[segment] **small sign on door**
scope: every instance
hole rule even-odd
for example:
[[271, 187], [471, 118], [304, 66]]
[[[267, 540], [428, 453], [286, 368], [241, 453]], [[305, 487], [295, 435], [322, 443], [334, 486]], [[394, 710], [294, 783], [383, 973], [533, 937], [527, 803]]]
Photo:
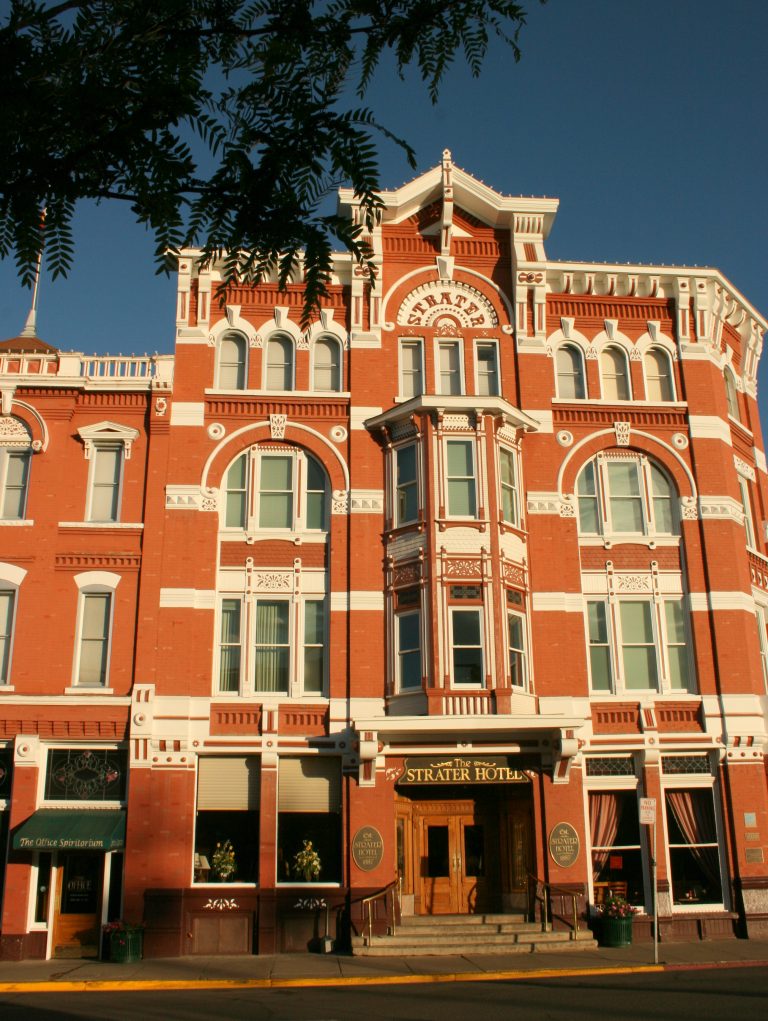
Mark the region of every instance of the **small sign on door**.
[[639, 820], [641, 825], [653, 825], [656, 821], [656, 798], [641, 798], [639, 801]]

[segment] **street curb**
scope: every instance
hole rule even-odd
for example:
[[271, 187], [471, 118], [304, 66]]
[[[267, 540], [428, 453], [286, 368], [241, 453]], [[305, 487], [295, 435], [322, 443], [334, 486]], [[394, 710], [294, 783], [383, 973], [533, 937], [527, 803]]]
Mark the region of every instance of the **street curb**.
[[193, 991], [396, 985], [513, 981], [531, 981], [547, 979], [614, 975], [674, 972], [691, 970], [768, 967], [768, 961], [730, 961], [588, 968], [558, 968], [460, 973], [371, 976], [346, 976], [307, 978], [225, 979], [194, 980], [100, 980], [27, 982], [0, 983], [0, 993], [27, 994], [39, 993], [141, 991]]

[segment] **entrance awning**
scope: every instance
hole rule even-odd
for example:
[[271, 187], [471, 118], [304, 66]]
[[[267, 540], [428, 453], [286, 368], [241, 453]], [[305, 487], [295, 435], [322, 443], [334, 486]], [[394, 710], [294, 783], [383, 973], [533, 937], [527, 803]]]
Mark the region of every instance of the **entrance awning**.
[[47, 851], [52, 850], [81, 850], [110, 851], [123, 849], [125, 842], [125, 811], [117, 811], [40, 809], [36, 812], [17, 829], [13, 836], [13, 849], [18, 850]]

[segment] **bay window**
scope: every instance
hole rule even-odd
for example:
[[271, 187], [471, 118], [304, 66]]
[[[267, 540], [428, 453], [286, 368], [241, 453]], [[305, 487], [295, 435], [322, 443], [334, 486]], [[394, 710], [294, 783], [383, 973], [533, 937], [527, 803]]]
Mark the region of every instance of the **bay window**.
[[526, 646], [526, 624], [525, 617], [518, 613], [508, 612], [508, 636], [510, 681], [513, 686], [526, 688], [528, 681]]
[[422, 681], [421, 634], [421, 617], [419, 609], [413, 611], [397, 614], [395, 618], [396, 624], [396, 685], [399, 690], [413, 690], [421, 687]]
[[480, 609], [451, 609], [452, 673], [453, 684], [457, 686], [469, 685], [479, 687], [484, 685], [484, 665], [482, 635], [482, 613]]
[[403, 447], [397, 448], [394, 453], [395, 463], [395, 507], [394, 522], [397, 527], [418, 520], [418, 487], [417, 470], [418, 458], [417, 447], [414, 443]]
[[446, 444], [447, 513], [451, 517], [476, 517], [477, 510], [474, 449], [474, 443], [470, 440], [449, 440]]
[[500, 481], [502, 517], [504, 521], [515, 525], [519, 525], [519, 509], [517, 485], [515, 454], [509, 449], [501, 448], [499, 453], [500, 465]]

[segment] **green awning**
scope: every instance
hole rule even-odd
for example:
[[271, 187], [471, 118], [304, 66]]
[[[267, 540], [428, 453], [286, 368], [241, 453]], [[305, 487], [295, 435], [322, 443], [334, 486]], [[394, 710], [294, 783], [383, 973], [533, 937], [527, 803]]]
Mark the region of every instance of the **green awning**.
[[125, 811], [118, 811], [40, 809], [20, 825], [13, 835], [13, 849], [18, 850], [47, 851], [52, 850], [87, 850], [110, 851], [123, 849], [125, 842]]

